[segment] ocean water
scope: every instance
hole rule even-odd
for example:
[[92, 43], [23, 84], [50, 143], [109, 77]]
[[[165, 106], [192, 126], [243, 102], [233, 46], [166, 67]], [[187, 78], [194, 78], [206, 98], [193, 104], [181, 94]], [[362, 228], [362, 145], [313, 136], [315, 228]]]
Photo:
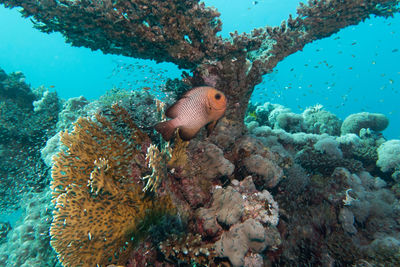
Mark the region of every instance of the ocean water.
[[[260, 104], [267, 102], [282, 105], [299, 114], [309, 107], [320, 105], [343, 120], [351, 114], [361, 112], [382, 113], [389, 118], [390, 123], [382, 135], [387, 139], [400, 139], [400, 13], [392, 18], [370, 18], [357, 25], [348, 27], [329, 37], [306, 45], [303, 50], [289, 56], [279, 63], [271, 73], [265, 75], [262, 82], [254, 90], [251, 101]], [[180, 78], [183, 70], [170, 63], [162, 63], [113, 55], [105, 55], [100, 51], [92, 51], [87, 48], [69, 46], [60, 33], [45, 34], [33, 28], [30, 21], [21, 17], [17, 9], [8, 9], [0, 4], [0, 67], [8, 73], [20, 71], [25, 75], [27, 83], [34, 88], [43, 86], [66, 100], [73, 97], [83, 96], [90, 100], [96, 100], [112, 88], [119, 88], [145, 93], [150, 86], [150, 92], [159, 92], [168, 78]], [[338, 171], [336, 175], [329, 176], [336, 165], [320, 167], [310, 163], [305, 155], [316, 153], [305, 149], [295, 155], [303, 171], [285, 170], [284, 174], [299, 179], [291, 184], [283, 184], [282, 188], [302, 187], [302, 183], [324, 184], [323, 179], [338, 178], [338, 188], [318, 189], [339, 199], [328, 199], [335, 203], [330, 206], [324, 202], [320, 206], [327, 209], [315, 215], [324, 222], [324, 212], [330, 216], [327, 205], [338, 213], [335, 227], [339, 224], [351, 237], [354, 233], [353, 221], [349, 226], [343, 216], [359, 219], [365, 215], [362, 211], [367, 210], [371, 226], [364, 232], [369, 234], [369, 242], [375, 241], [400, 247], [399, 239], [385, 240], [400, 231], [396, 217], [400, 214], [398, 202], [400, 196], [399, 177], [375, 167], [376, 157], [362, 158], [366, 166], [370, 167], [367, 172], [352, 174]], [[206, 5], [216, 7], [221, 14], [223, 28], [219, 35], [227, 38], [232, 31], [245, 32], [268, 25], [277, 26], [290, 14], [295, 14], [299, 0], [265, 0], [255, 1], [233, 0], [206, 0]], [[37, 246], [47, 245], [43, 250], [51, 251], [53, 266], [60, 266], [49, 244], [48, 225], [51, 215], [46, 195], [40, 199], [38, 207], [29, 205], [26, 225], [18, 225], [18, 220], [25, 216], [25, 208], [0, 214], [0, 222], [7, 221], [20, 232], [20, 236], [14, 230], [13, 241], [21, 236], [21, 240], [33, 238], [25, 234], [40, 231], [29, 223], [29, 211], [32, 211], [32, 222], [39, 217], [47, 218], [39, 236], [47, 239]], [[339, 150], [337, 140], [320, 138], [309, 142], [320, 143], [312, 148], [322, 147], [322, 154], [340, 158], [347, 152]], [[350, 216], [338, 202], [358, 200], [352, 197], [358, 197], [360, 207], [355, 205]], [[277, 170], [287, 163], [282, 160], [278, 163], [263, 154], [266, 160], [258, 163], [272, 162], [266, 167]], [[274, 188], [270, 197], [287, 204], [288, 199], [282, 200], [285, 190]], [[330, 172], [322, 170], [324, 177], [309, 170], [326, 167]], [[364, 221], [355, 224], [359, 232], [368, 223]], [[29, 266], [44, 266], [44, 258]], [[2, 254], [0, 241], [0, 267], [5, 260]], [[375, 237], [371, 229], [382, 230]], [[396, 161], [400, 156], [396, 154], [390, 160]], [[369, 211], [381, 206], [383, 211]], [[125, 266], [141, 266], [130, 263]], [[282, 207], [283, 218], [287, 215]], [[387, 217], [387, 222], [378, 220]], [[351, 164], [345, 168], [353, 170]], [[331, 184], [335, 184], [337, 180], [330, 180]], [[304, 228], [302, 233], [306, 233], [309, 229]], [[93, 237], [89, 230], [88, 239]], [[349, 184], [339, 182], [340, 178]], [[319, 197], [314, 190], [309, 191]], [[218, 147], [213, 152], [219, 153]], [[274, 257], [272, 252], [268, 257]]]
[[[265, 75], [262, 83], [256, 87], [253, 98], [289, 106], [295, 112], [300, 112], [310, 106], [321, 104], [328, 110], [343, 119], [351, 114], [364, 111], [383, 113], [390, 119], [390, 125], [384, 133], [387, 138], [400, 138], [400, 113], [398, 102], [400, 92], [400, 66], [396, 63], [400, 61], [400, 15], [396, 14], [394, 18], [385, 19], [379, 18], [371, 18], [355, 26], [348, 27], [332, 36], [307, 45], [303, 51], [293, 54], [278, 64], [273, 73]], [[17, 10], [9, 10], [0, 5], [0, 34], [5, 38], [0, 44], [0, 60], [2, 67], [8, 72], [20, 70], [25, 74], [28, 82], [34, 87], [42, 85], [58, 92], [59, 96], [66, 99], [82, 95], [89, 99], [97, 98], [112, 87], [121, 87], [127, 89], [134, 89], [163, 83], [167, 77], [180, 77], [181, 71], [172, 64], [167, 63], [157, 64], [153, 61], [132, 59], [120, 56], [108, 55], [85, 48], [72, 47], [64, 42], [63, 38], [59, 33], [45, 34], [35, 30], [29, 20], [21, 18]], [[292, 0], [280, 1], [276, 0], [266, 1], [209, 1], [205, 4], [218, 8], [223, 24], [222, 36], [228, 36], [231, 31], [246, 32], [267, 25], [279, 25], [282, 20], [286, 19], [289, 13], [294, 14], [299, 1]]]

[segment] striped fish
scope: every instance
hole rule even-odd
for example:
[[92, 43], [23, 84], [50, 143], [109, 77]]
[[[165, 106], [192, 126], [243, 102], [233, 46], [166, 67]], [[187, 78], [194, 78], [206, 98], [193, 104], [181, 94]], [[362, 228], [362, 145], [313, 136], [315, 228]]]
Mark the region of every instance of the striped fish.
[[172, 120], [158, 123], [155, 126], [156, 131], [160, 133], [166, 141], [170, 140], [173, 136], [175, 129], [179, 128], [179, 135], [184, 140], [189, 140], [195, 137], [196, 135], [203, 126], [207, 125], [207, 136], [209, 136], [214, 128], [217, 122], [225, 113], [227, 103], [225, 95], [220, 91], [212, 87], [202, 86], [204, 87], [195, 87], [184, 94], [182, 98], [169, 108], [166, 110], [166, 116]]

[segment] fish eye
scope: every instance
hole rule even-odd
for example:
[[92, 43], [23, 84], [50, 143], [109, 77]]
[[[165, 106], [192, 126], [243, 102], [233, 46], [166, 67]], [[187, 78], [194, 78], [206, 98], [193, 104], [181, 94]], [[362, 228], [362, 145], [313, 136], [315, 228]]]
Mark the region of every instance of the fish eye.
[[217, 93], [215, 96], [216, 101], [217, 100], [221, 99], [221, 94]]

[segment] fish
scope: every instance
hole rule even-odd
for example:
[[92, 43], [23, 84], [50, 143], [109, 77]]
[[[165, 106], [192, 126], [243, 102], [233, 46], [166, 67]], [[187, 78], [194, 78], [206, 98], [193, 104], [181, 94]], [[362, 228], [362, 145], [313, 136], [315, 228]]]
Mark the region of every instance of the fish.
[[225, 114], [227, 104], [227, 100], [224, 94], [220, 91], [212, 87], [206, 86], [202, 86], [193, 88], [185, 93], [177, 102], [167, 109], [165, 115], [172, 120], [170, 120], [158, 123], [154, 127], [157, 132], [159, 132], [166, 141], [170, 140], [174, 136], [175, 129], [179, 128], [179, 135], [181, 139], [187, 141], [195, 137], [202, 127], [206, 125], [208, 137], [210, 135], [219, 119]]

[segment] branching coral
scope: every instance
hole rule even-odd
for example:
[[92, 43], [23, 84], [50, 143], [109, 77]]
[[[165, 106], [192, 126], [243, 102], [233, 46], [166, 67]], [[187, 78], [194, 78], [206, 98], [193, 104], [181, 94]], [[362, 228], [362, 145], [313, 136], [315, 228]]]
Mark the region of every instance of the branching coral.
[[173, 206], [168, 196], [164, 196], [157, 199], [145, 195], [142, 191], [139, 177], [146, 171], [144, 154], [149, 142], [148, 137], [144, 134], [130, 121], [126, 111], [114, 105], [112, 112], [108, 117], [97, 115], [95, 121], [88, 118], [79, 118], [72, 133], [65, 132], [61, 134], [61, 141], [68, 149], [56, 155], [52, 172], [54, 179], [52, 183], [53, 195], [53, 201], [56, 205], [53, 222], [50, 229], [51, 243], [64, 266], [103, 266], [114, 263], [124, 263], [139, 231], [138, 227], [142, 221], [153, 214], [173, 213]]

